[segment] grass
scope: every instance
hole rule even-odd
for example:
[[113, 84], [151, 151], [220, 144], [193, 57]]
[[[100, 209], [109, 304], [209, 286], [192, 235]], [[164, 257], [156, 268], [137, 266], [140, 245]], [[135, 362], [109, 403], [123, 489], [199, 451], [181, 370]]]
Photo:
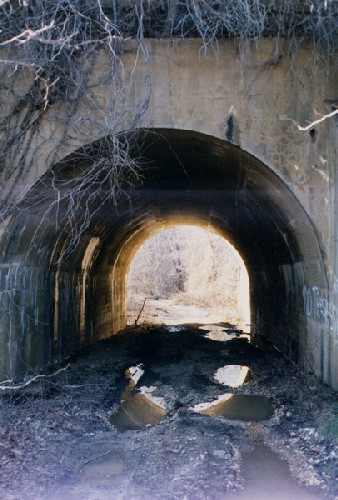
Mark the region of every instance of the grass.
[[330, 415], [328, 415], [328, 418], [325, 424], [321, 426], [320, 432], [322, 436], [329, 439], [333, 439], [337, 440], [338, 438], [338, 402], [336, 402], [332, 404]]

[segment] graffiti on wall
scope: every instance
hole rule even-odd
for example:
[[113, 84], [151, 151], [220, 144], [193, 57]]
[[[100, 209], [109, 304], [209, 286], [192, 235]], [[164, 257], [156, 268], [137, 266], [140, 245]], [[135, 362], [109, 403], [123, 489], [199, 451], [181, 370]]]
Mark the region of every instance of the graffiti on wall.
[[[310, 287], [304, 286], [303, 289], [304, 311], [305, 315], [319, 323], [323, 323], [327, 320], [329, 320], [329, 329], [333, 332], [335, 344], [338, 342], [338, 318], [337, 309], [334, 303], [329, 301], [328, 298], [327, 291], [315, 286]], [[336, 292], [336, 287], [334, 291]]]
[[303, 291], [304, 307], [304, 311], [307, 316], [313, 319], [318, 322], [323, 323], [328, 316], [329, 307], [329, 303], [327, 299], [327, 295], [326, 291], [324, 292], [315, 286], [310, 287], [304, 286]]

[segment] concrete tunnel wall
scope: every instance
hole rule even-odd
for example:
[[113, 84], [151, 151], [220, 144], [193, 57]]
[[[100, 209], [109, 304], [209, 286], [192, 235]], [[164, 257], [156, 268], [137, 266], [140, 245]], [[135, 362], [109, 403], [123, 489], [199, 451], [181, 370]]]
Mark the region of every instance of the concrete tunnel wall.
[[[327, 286], [323, 259], [315, 231], [306, 213], [289, 189], [267, 166], [238, 147], [220, 139], [191, 131], [168, 129], [156, 129], [143, 134], [140, 149], [135, 146], [134, 156], [142, 155], [145, 162], [143, 181], [116, 210], [108, 204], [102, 205], [91, 221], [91, 225], [82, 235], [74, 252], [69, 255], [64, 254], [70, 237], [66, 227], [55, 227], [55, 211], [48, 209], [55, 195], [48, 175], [36, 185], [12, 221], [8, 237], [2, 244], [3, 265], [1, 269], [3, 314], [0, 321], [5, 337], [0, 348], [1, 376], [12, 376], [46, 366], [51, 361], [62, 360], [82, 347], [109, 336], [126, 324], [125, 297], [125, 277], [133, 255], [147, 238], [163, 228], [180, 223], [192, 223], [211, 228], [228, 239], [241, 254], [249, 274], [252, 323], [288, 356], [329, 383], [334, 383], [334, 354], [325, 342], [327, 335], [327, 319], [320, 303], [312, 304], [311, 314], [307, 314], [304, 292], [315, 281], [323, 291]], [[74, 175], [87, 165], [80, 162], [74, 170]], [[76, 222], [81, 225], [81, 211]]]
[[[152, 89], [149, 104], [137, 127], [159, 130], [163, 138], [172, 144], [189, 171], [190, 184], [166, 146], [145, 146], [157, 167], [148, 171], [143, 187], [134, 191], [132, 202], [120, 206], [118, 216], [108, 205], [102, 206], [71, 256], [65, 256], [70, 232], [66, 225], [57, 226], [55, 212], [49, 208], [56, 198], [50, 187], [49, 169], [72, 152], [101, 138], [107, 133], [105, 119], [109, 110], [109, 57], [102, 49], [93, 63], [88, 100], [79, 101], [70, 122], [62, 119], [63, 107], [52, 105], [45, 110], [37, 135], [27, 131], [29, 145], [23, 177], [2, 178], [0, 198], [9, 191], [17, 209], [11, 219], [0, 223], [0, 335], [0, 377], [11, 376], [44, 367], [51, 360], [62, 359], [79, 347], [109, 334], [123, 323], [123, 290], [115, 287], [121, 306], [113, 302], [110, 276], [123, 277], [122, 264], [112, 264], [118, 254], [122, 263], [127, 254], [126, 241], [141, 233], [154, 218], [161, 224], [192, 217], [199, 224], [203, 220], [229, 238], [244, 258], [250, 275], [252, 322], [295, 359], [300, 351], [300, 362], [334, 387], [338, 387], [337, 184], [337, 123], [328, 119], [317, 127], [313, 136], [298, 130], [297, 124], [304, 124], [314, 116], [314, 110], [327, 111], [326, 103], [336, 101], [337, 67], [314, 66], [312, 50], [304, 44], [291, 62], [289, 41], [283, 41], [279, 60], [275, 62], [276, 40], [264, 39], [258, 43], [251, 41], [220, 40], [217, 54], [201, 55], [199, 40], [148, 40]], [[148, 69], [135, 50], [135, 42], [131, 40], [123, 58], [128, 90], [116, 104], [119, 131], [130, 130], [135, 108], [146, 91], [144, 84]], [[34, 74], [26, 70], [17, 91], [24, 93], [34, 80]], [[21, 168], [15, 155], [10, 158], [15, 173]], [[158, 161], [166, 155], [172, 162]], [[0, 112], [6, 114], [7, 100]], [[75, 224], [82, 224], [80, 215]], [[80, 162], [77, 169], [86, 168]]]

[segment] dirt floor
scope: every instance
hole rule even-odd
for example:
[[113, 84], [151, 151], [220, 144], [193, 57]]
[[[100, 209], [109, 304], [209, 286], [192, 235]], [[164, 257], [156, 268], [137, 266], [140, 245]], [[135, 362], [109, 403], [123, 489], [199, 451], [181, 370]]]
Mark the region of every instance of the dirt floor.
[[[1, 428], [0, 433], [0, 498], [5, 500], [118, 499], [222, 499], [335, 498], [337, 473], [337, 394], [315, 380], [307, 379], [275, 349], [260, 350], [246, 339], [228, 331], [221, 341], [206, 337], [208, 329], [191, 326], [160, 326], [132, 328], [98, 344], [86, 352], [73, 357], [58, 375], [35, 381], [21, 390], [3, 391], [0, 397]], [[198, 413], [193, 410], [194, 405], [211, 402], [224, 394], [262, 396], [271, 404], [271, 415], [256, 421], [250, 420], [250, 406], [240, 420]], [[111, 423], [112, 415], [121, 412], [121, 399], [140, 395], [140, 389], [165, 401], [165, 414], [157, 425], [147, 425], [145, 407], [138, 399], [124, 410], [127, 420], [145, 429], [121, 432]], [[216, 371], [226, 365], [242, 365], [250, 368], [250, 374], [243, 385], [229, 387], [213, 378]], [[222, 338], [222, 328], [209, 326], [220, 334], [214, 338]], [[132, 372], [135, 380], [129, 380]]]
[[[182, 304], [182, 296], [178, 295], [173, 299], [159, 299], [157, 300], [148, 298], [144, 301], [143, 297], [133, 303], [128, 309], [128, 323], [134, 326], [136, 318], [138, 326], [143, 324], [162, 325], [196, 324], [217, 323], [227, 321], [238, 323], [238, 315], [233, 315], [230, 306], [227, 309], [218, 307], [212, 308], [207, 308], [204, 306]], [[245, 326], [241, 323], [240, 327]]]

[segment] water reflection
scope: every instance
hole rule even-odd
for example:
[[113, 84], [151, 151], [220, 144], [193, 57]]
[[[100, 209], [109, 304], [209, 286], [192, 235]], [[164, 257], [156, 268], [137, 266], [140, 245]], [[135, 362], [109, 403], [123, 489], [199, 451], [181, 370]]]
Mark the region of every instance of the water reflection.
[[167, 330], [172, 333], [181, 332], [186, 330], [186, 327], [181, 325], [171, 325], [166, 327]]
[[199, 329], [204, 330], [211, 331], [218, 331], [223, 332], [226, 328], [230, 328], [230, 324], [229, 327], [219, 324], [205, 324], [199, 326]]
[[248, 395], [241, 395], [225, 394], [214, 401], [210, 403], [204, 403], [197, 405], [193, 408], [195, 412], [211, 416], [220, 416], [228, 419], [246, 421], [259, 421], [269, 419], [273, 414], [273, 407], [270, 399], [264, 396]]
[[225, 341], [232, 340], [237, 337], [245, 338], [249, 339], [250, 337], [245, 330], [235, 328], [231, 325], [225, 324], [226, 325], [218, 324], [208, 324], [206, 325], [202, 325], [198, 327], [202, 330], [206, 330], [207, 332], [205, 336], [207, 338], [214, 341], [220, 341], [224, 342]]
[[[271, 400], [265, 396], [234, 394], [226, 393], [215, 400], [211, 402], [201, 403], [193, 407], [193, 411], [211, 416], [220, 416], [228, 419], [246, 421], [258, 421], [267, 419], [271, 417], [273, 413], [273, 408]], [[241, 365], [227, 365], [220, 368], [215, 372], [214, 377], [219, 383], [232, 387], [238, 387], [244, 384], [248, 379], [250, 375], [250, 371], [249, 367]]]
[[130, 430], [139, 430], [158, 424], [162, 419], [166, 412], [164, 398], [155, 397], [152, 393], [156, 390], [156, 387], [142, 387], [136, 390], [136, 384], [144, 372], [139, 366], [133, 367], [126, 371], [126, 376], [130, 381], [122, 396], [122, 403], [118, 410], [110, 415], [110, 421], [116, 428], [120, 432], [124, 432]]
[[126, 469], [124, 456], [120, 453], [115, 451], [113, 452], [108, 452], [104, 454], [96, 459], [91, 460], [82, 467], [79, 472], [82, 479], [90, 483], [99, 484], [104, 482], [111, 478], [116, 479], [126, 474], [125, 469]]
[[214, 379], [220, 383], [232, 387], [238, 387], [244, 384], [248, 380], [250, 371], [249, 367], [240, 365], [227, 365], [220, 368], [216, 371], [214, 375]]
[[214, 330], [209, 332], [204, 336], [207, 338], [214, 341], [220, 341], [224, 342], [225, 341], [231, 340], [235, 337], [233, 335], [229, 334], [222, 330]]

